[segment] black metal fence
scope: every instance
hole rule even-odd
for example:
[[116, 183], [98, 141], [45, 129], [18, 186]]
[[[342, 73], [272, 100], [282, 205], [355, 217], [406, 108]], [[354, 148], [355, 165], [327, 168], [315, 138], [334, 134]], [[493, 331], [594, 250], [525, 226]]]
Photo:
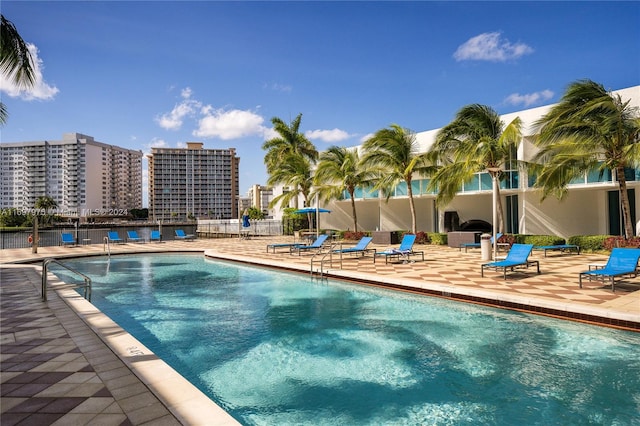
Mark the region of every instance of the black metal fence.
[[[109, 231], [114, 231], [118, 232], [120, 238], [125, 241], [127, 240], [127, 231], [137, 231], [139, 237], [148, 242], [151, 230], [161, 230], [161, 240], [166, 241], [176, 240], [175, 229], [182, 229], [187, 234], [195, 234], [196, 229], [196, 225], [192, 223], [188, 224], [164, 224], [160, 226], [145, 223], [143, 224], [133, 223], [127, 224], [114, 224], [106, 226], [103, 224], [99, 224], [77, 227], [72, 226], [66, 227], [62, 226], [58, 226], [54, 229], [40, 229], [38, 232], [38, 247], [57, 246], [62, 245], [62, 233], [69, 233], [73, 235], [75, 240], [79, 245], [88, 244], [102, 244]], [[6, 231], [0, 231], [0, 249], [28, 248], [32, 245], [30, 241], [34, 238], [32, 230], [28, 230]]]

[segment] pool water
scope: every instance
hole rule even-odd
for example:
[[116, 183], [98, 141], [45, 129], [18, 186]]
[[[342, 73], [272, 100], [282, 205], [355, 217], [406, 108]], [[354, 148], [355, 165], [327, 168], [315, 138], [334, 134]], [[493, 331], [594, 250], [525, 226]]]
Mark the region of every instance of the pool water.
[[[640, 424], [640, 334], [439, 299], [333, 281], [321, 281], [302, 275], [208, 260], [199, 255], [144, 255], [123, 257], [79, 259], [65, 262], [93, 279], [93, 303], [243, 424], [252, 425], [621, 425]], [[54, 272], [67, 281], [73, 279], [53, 267]]]

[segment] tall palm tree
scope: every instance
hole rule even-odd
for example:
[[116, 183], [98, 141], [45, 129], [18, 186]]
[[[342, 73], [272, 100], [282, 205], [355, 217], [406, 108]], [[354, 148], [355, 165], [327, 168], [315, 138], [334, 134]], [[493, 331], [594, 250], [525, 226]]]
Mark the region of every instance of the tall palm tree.
[[350, 149], [343, 147], [331, 146], [329, 149], [321, 153], [314, 177], [314, 184], [321, 199], [328, 201], [332, 199], [340, 199], [345, 190], [348, 192], [351, 200], [352, 214], [355, 232], [358, 232], [358, 225], [355, 200], [355, 190], [359, 187], [364, 187], [372, 180], [372, 172], [364, 167], [360, 161], [358, 150], [356, 148]]
[[309, 160], [299, 155], [289, 154], [283, 160], [280, 167], [272, 172], [267, 181], [267, 185], [274, 185], [281, 184], [295, 189], [283, 193], [272, 200], [269, 207], [273, 207], [279, 204], [282, 207], [287, 207], [293, 199], [297, 202], [298, 196], [302, 195], [306, 206], [310, 199], [313, 182], [312, 166]]
[[[271, 119], [274, 129], [280, 136], [268, 140], [263, 143], [262, 149], [268, 152], [265, 154], [264, 161], [269, 175], [275, 174], [279, 173], [284, 161], [288, 161], [294, 156], [298, 156], [309, 161], [311, 164], [315, 164], [318, 157], [318, 152], [314, 145], [308, 140], [304, 134], [299, 131], [302, 115], [300, 113], [290, 124], [286, 124], [284, 121], [277, 117]], [[297, 209], [298, 206], [298, 198], [293, 198], [294, 204]], [[300, 193], [299, 189], [294, 187], [294, 192]]]
[[623, 101], [620, 96], [607, 92], [603, 86], [590, 80], [579, 80], [569, 85], [560, 102], [534, 124], [538, 134], [535, 142], [541, 149], [533, 161], [539, 164], [536, 186], [542, 189], [543, 199], [551, 194], [561, 199], [566, 195], [568, 183], [574, 178], [583, 175], [585, 171], [598, 169], [602, 174], [607, 170], [615, 171], [623, 213], [625, 238], [634, 236], [625, 172], [626, 167], [637, 167], [640, 162], [640, 115], [637, 108], [632, 107], [629, 100]]
[[[10, 78], [19, 87], [30, 88], [35, 84], [35, 69], [33, 59], [26, 43], [19, 34], [13, 23], [8, 20], [2, 15], [0, 15], [0, 72], [5, 76]], [[4, 103], [0, 102], [0, 125], [4, 125], [8, 117], [8, 112]]]
[[406, 182], [410, 209], [412, 218], [411, 230], [414, 235], [417, 231], [416, 215], [412, 184], [414, 174], [420, 174], [426, 176], [433, 172], [433, 168], [430, 163], [426, 153], [419, 153], [415, 133], [395, 123], [386, 128], [379, 130], [363, 144], [363, 153], [362, 163], [364, 167], [370, 168], [378, 173], [378, 178], [373, 188], [384, 191], [387, 195], [387, 201], [390, 196], [390, 189], [401, 182]]
[[[512, 157], [522, 138], [521, 128], [522, 124], [521, 119], [517, 117], [505, 127], [498, 114], [491, 107], [478, 104], [472, 104], [459, 109], [453, 121], [441, 129], [436, 136], [436, 139], [429, 152], [431, 159], [439, 163], [438, 171], [434, 174], [430, 184], [430, 190], [437, 190], [436, 202], [440, 205], [447, 205], [461, 189], [463, 184], [473, 178], [474, 174], [479, 172], [488, 171], [494, 180], [500, 178], [502, 169], [511, 161]], [[498, 207], [498, 232], [504, 232], [504, 215], [499, 193], [499, 188], [496, 184], [494, 189]]]
[[50, 212], [58, 207], [58, 203], [52, 197], [48, 196], [40, 196], [36, 201], [34, 206], [37, 212], [41, 210], [43, 219], [43, 224], [48, 224], [52, 219], [56, 215]]

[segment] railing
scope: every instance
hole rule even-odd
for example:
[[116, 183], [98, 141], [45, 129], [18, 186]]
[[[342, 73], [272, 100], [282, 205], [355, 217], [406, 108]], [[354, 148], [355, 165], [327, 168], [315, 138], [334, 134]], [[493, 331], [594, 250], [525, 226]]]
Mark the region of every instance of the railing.
[[[333, 267], [333, 257], [338, 254], [333, 251], [338, 247], [341, 246], [341, 243], [332, 243], [329, 248], [328, 252], [320, 251], [316, 252], [312, 257], [310, 263], [310, 273], [313, 277], [314, 269], [314, 263], [319, 263], [319, 274], [321, 278], [324, 276], [324, 266], [325, 262], [328, 262], [330, 267]], [[342, 254], [343, 253], [339, 252], [339, 265], [340, 269], [342, 269]]]
[[47, 300], [48, 269], [49, 263], [54, 263], [66, 269], [71, 272], [81, 276], [84, 281], [84, 285], [74, 284], [68, 285], [63, 288], [84, 288], [84, 298], [91, 302], [91, 292], [92, 282], [90, 278], [86, 275], [80, 272], [65, 265], [57, 260], [53, 258], [47, 258], [43, 260], [42, 275], [42, 300], [46, 302]]
[[110, 241], [108, 237], [104, 237], [103, 242], [103, 251], [107, 251], [108, 253], [108, 254], [109, 259], [111, 255], [110, 248]]

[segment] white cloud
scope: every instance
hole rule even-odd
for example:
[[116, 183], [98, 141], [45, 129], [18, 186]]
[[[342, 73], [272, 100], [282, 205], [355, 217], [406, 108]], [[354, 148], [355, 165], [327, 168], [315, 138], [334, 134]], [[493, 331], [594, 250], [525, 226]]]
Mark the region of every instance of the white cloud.
[[315, 139], [320, 140], [326, 142], [338, 142], [349, 138], [350, 136], [348, 133], [342, 130], [336, 128], [331, 130], [317, 130], [309, 131], [305, 132], [305, 136], [310, 139]]
[[[197, 111], [202, 107], [200, 102], [190, 99], [190, 89], [186, 89], [182, 91], [183, 101], [175, 105], [171, 112], [162, 114], [154, 120], [164, 129], [169, 130], [179, 130], [182, 126], [183, 122], [186, 117], [194, 116]], [[185, 98], [185, 90], [188, 90], [187, 95]]]
[[33, 44], [26, 43], [33, 60], [33, 68], [35, 80], [34, 86], [29, 88], [18, 87], [13, 81], [13, 74], [7, 76], [4, 73], [0, 74], [0, 92], [4, 92], [11, 97], [19, 97], [24, 100], [52, 100], [59, 91], [58, 87], [51, 86], [44, 81], [43, 74], [43, 61], [38, 56], [39, 49]]
[[508, 104], [515, 105], [522, 105], [526, 107], [533, 105], [539, 104], [546, 101], [550, 99], [554, 96], [554, 92], [548, 89], [542, 91], [529, 94], [523, 94], [515, 93], [510, 95], [506, 98], [504, 102]]
[[192, 93], [192, 89], [188, 87], [181, 91], [181, 95], [184, 99], [188, 99], [191, 97]]
[[360, 143], [364, 143], [365, 142], [369, 139], [373, 137], [376, 134], [374, 133], [368, 133], [360, 138]]
[[526, 54], [532, 53], [533, 49], [529, 46], [523, 43], [517, 43], [513, 44], [507, 40], [502, 38], [500, 32], [490, 32], [481, 34], [470, 39], [463, 44], [459, 46], [453, 56], [457, 61], [470, 60], [477, 60], [499, 62], [503, 62], [512, 59], [516, 59]]
[[262, 88], [279, 92], [290, 93], [292, 90], [292, 86], [279, 83], [265, 83]]
[[261, 135], [265, 134], [265, 129], [263, 125], [264, 118], [252, 111], [215, 109], [210, 106], [202, 108], [201, 113], [206, 115], [199, 120], [198, 127], [193, 133], [194, 136], [206, 138], [218, 138], [226, 140], [250, 136]]

